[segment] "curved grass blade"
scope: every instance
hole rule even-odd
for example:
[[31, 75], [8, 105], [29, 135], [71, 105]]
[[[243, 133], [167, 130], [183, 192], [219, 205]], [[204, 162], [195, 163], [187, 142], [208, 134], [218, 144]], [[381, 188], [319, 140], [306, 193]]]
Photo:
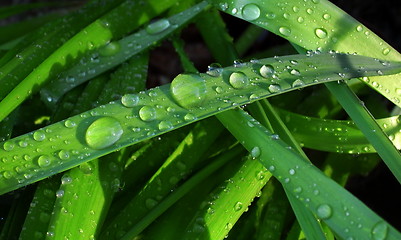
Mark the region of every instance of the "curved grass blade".
[[168, 36], [187, 23], [198, 14], [207, 6], [207, 2], [202, 2], [189, 9], [168, 18], [159, 20], [146, 26], [145, 29], [141, 30], [118, 41], [113, 42], [113, 48], [116, 50], [109, 53], [104, 54], [107, 47], [98, 51], [92, 52], [83, 57], [80, 62], [61, 74], [58, 78], [52, 81], [41, 90], [42, 99], [43, 99], [50, 104], [55, 104], [62, 95], [66, 92], [89, 79], [94, 77], [118, 65], [132, 57], [134, 55], [147, 49]]
[[[293, 113], [280, 109], [279, 112], [283, 119], [285, 119], [286, 126], [290, 129], [296, 139], [306, 147], [318, 150], [332, 152], [343, 152], [352, 154], [369, 153], [377, 152], [368, 141], [362, 132], [358, 128], [352, 120], [336, 120], [315, 118]], [[381, 119], [376, 119], [379, 125], [383, 127], [384, 131], [388, 134], [389, 138], [398, 149], [401, 149], [401, 127], [399, 124], [400, 115]]]
[[114, 54], [116, 49], [113, 43], [109, 43], [112, 39], [118, 38], [136, 28], [172, 5], [175, 2], [171, 0], [159, 2], [155, 0], [147, 1], [143, 4], [136, 1], [126, 1], [121, 4], [102, 17], [93, 22], [78, 33], [65, 43], [48, 57], [38, 66], [20, 83], [0, 102], [0, 107], [2, 110], [0, 113], [0, 121], [34, 92], [41, 86], [70, 62], [75, 60], [87, 51], [104, 46], [108, 43], [105, 50], [106, 54]]
[[[399, 232], [374, 213], [360, 201], [332, 180], [328, 178], [319, 170], [312, 165], [306, 162], [299, 154], [288, 148], [289, 146], [255, 121], [255, 120], [243, 111], [226, 111], [216, 116], [226, 127], [244, 146], [250, 152], [256, 147], [260, 148], [260, 161], [300, 202], [322, 220], [334, 231], [336, 235], [343, 239], [351, 238], [372, 239], [378, 238], [387, 239], [399, 239], [401, 235]], [[232, 119], [237, 119], [240, 121], [232, 121]], [[249, 127], [249, 122], [254, 123]]]
[[[121, 102], [114, 102], [107, 104], [38, 130], [4, 142], [0, 151], [0, 172], [0, 194], [34, 182], [101, 156], [126, 146], [134, 144], [226, 110], [264, 98], [324, 82], [341, 80], [345, 77], [351, 77], [375, 75], [379, 69], [385, 74], [397, 73], [400, 69], [399, 63], [387, 63], [384, 67], [379, 61], [362, 56], [339, 54], [321, 54], [313, 56], [298, 55], [269, 59], [263, 59], [222, 69], [217, 69], [207, 74], [182, 74], [176, 77], [171, 85], [167, 85], [149, 90], [135, 95], [126, 95], [121, 98]], [[62, 150], [70, 153], [68, 158], [59, 157]], [[353, 71], [361, 66], [365, 66], [363, 72]], [[345, 69], [341, 62], [345, 60], [349, 64]], [[16, 167], [21, 168], [19, 172], [14, 171]], [[293, 67], [286, 67], [297, 62]]]
[[[345, 52], [356, 52], [363, 55], [389, 60], [400, 60], [401, 56], [397, 51], [363, 25], [327, 0], [306, 1], [300, 0], [294, 0], [289, 3], [278, 0], [272, 0], [266, 1], [258, 0], [248, 1], [236, 0], [229, 4], [225, 1], [217, 0], [210, 0], [223, 11], [236, 17], [243, 19], [268, 30], [308, 50], [314, 50], [318, 49], [329, 50], [335, 50]], [[401, 106], [401, 101], [397, 90], [401, 84], [400, 75], [398, 75], [383, 77], [373, 77], [364, 82], [398, 106]]]

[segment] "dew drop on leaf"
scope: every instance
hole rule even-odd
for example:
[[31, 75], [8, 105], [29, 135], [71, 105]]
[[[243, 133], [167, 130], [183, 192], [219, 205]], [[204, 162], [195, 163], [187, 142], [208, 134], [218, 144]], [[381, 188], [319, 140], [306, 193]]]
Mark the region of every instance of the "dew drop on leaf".
[[119, 121], [114, 118], [110, 117], [101, 117], [93, 122], [87, 129], [85, 135], [85, 139], [88, 146], [94, 149], [103, 149], [112, 145], [120, 139], [122, 134], [123, 134], [123, 130], [121, 125]]
[[56, 197], [59, 198], [63, 197], [64, 195], [64, 190], [60, 189], [56, 191]]
[[79, 169], [85, 174], [91, 174], [93, 173], [95, 168], [93, 164], [94, 163], [88, 162], [84, 162], [86, 163], [81, 163], [83, 164], [79, 165]]
[[13, 176], [11, 172], [9, 171], [4, 171], [3, 173], [2, 171], [2, 175], [5, 179], [9, 179]]
[[237, 212], [241, 210], [243, 206], [243, 203], [241, 202], [237, 202], [234, 206], [234, 211], [238, 211]]
[[386, 48], [382, 50], [382, 54], [384, 55], [388, 55], [390, 51], [390, 49], [388, 48]]
[[331, 18], [331, 15], [327, 13], [326, 12], [323, 16], [323, 19], [328, 20]]
[[165, 131], [173, 128], [173, 126], [171, 122], [166, 120], [165, 121], [161, 121], [158, 125], [159, 130], [161, 131]]
[[281, 89], [280, 85], [276, 84], [270, 84], [268, 88], [269, 92], [274, 93], [280, 92], [281, 90]]
[[10, 142], [5, 142], [3, 145], [3, 149], [6, 151], [10, 151], [14, 149], [15, 145], [14, 143]]
[[148, 122], [148, 121], [152, 121], [156, 119], [156, 109], [154, 107], [150, 106], [143, 106], [139, 111], [139, 116], [141, 120]]
[[318, 217], [318, 218], [323, 219], [327, 219], [331, 217], [332, 215], [332, 210], [331, 206], [330, 206], [327, 204], [321, 204], [321, 206], [320, 204], [316, 210], [316, 213]]
[[240, 72], [234, 72], [230, 74], [229, 81], [232, 87], [233, 87], [236, 89], [241, 89], [247, 86], [249, 82], [248, 78], [244, 73]]
[[289, 71], [291, 75], [298, 76], [300, 76], [301, 75], [299, 70], [295, 69], [290, 69]]
[[252, 158], [256, 158], [260, 156], [261, 152], [260, 148], [256, 146], [251, 149], [251, 154]]
[[252, 21], [258, 19], [260, 15], [260, 9], [256, 4], [252, 4], [252, 3], [244, 6], [242, 10], [242, 16], [245, 20], [250, 21]]
[[130, 108], [134, 107], [138, 104], [139, 100], [139, 99], [138, 95], [134, 94], [125, 94], [121, 99], [121, 103], [126, 107]]
[[222, 66], [218, 63], [212, 63], [212, 64], [208, 66], [208, 70], [206, 72], [209, 76], [216, 77], [220, 76], [222, 72]]
[[34, 132], [33, 137], [35, 141], [40, 141], [38, 142], [45, 140], [46, 136], [44, 131], [42, 130], [38, 130]]
[[315, 31], [316, 36], [321, 39], [323, 39], [327, 37], [328, 35], [327, 31], [323, 28], [316, 28]]
[[377, 222], [373, 227], [371, 232], [373, 240], [385, 240], [387, 236], [388, 232], [388, 225], [384, 222]]
[[157, 34], [162, 32], [167, 29], [170, 25], [170, 23], [168, 19], [161, 19], [149, 24], [146, 28], [146, 32], [149, 34]]
[[196, 119], [196, 118], [193, 114], [189, 113], [185, 115], [184, 118], [185, 121], [192, 121]]
[[67, 175], [63, 175], [61, 179], [61, 184], [63, 184], [63, 185], [72, 183], [72, 179], [71, 177]]
[[51, 164], [51, 160], [49, 156], [43, 155], [39, 156], [39, 157], [37, 161], [38, 166], [41, 167], [46, 167], [50, 165]]
[[72, 128], [76, 126], [76, 123], [72, 120], [68, 119], [64, 122], [64, 126], [68, 128]]
[[103, 56], [112, 56], [116, 54], [120, 51], [121, 47], [120, 43], [116, 42], [111, 42], [99, 50], [100, 55]]
[[65, 150], [60, 150], [58, 154], [59, 158], [62, 160], [64, 160], [69, 159], [70, 155], [69, 151]]
[[272, 77], [272, 76], [275, 72], [274, 67], [272, 65], [266, 64], [261, 67], [259, 71], [262, 77], [267, 78]]
[[194, 74], [180, 74], [171, 82], [170, 89], [172, 94], [177, 103], [181, 106], [185, 108], [190, 108], [195, 107], [201, 105], [205, 97], [206, 93], [206, 85], [205, 80], [198, 75]]
[[302, 80], [298, 79], [296, 79], [292, 84], [292, 86], [293, 88], [300, 87], [304, 86], [305, 84]]
[[287, 27], [281, 27], [280, 26], [279, 31], [282, 35], [287, 36], [287, 37], [291, 35], [291, 30]]

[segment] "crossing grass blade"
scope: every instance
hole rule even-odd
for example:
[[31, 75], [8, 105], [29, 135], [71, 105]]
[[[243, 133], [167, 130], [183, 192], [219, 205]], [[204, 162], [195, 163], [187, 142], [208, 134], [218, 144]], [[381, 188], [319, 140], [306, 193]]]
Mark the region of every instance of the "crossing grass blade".
[[[287, 147], [290, 147], [281, 140], [259, 124], [243, 111], [239, 110], [237, 111], [227, 111], [222, 113], [217, 116], [223, 124], [244, 146], [250, 152], [256, 147], [260, 149], [260, 161], [291, 193], [298, 200], [324, 222], [334, 231], [336, 235], [344, 239], [351, 237], [358, 237], [366, 239], [374, 238], [397, 239], [401, 237], [400, 233], [373, 212], [356, 198], [332, 180], [328, 178], [319, 170], [307, 162], [298, 154]], [[232, 119], [237, 119], [240, 121], [232, 121]]]

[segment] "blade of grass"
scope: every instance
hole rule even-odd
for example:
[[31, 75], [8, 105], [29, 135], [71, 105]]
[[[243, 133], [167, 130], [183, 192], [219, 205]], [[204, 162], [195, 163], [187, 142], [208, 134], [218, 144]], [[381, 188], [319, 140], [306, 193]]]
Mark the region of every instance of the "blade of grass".
[[[397, 239], [401, 237], [399, 232], [374, 213], [367, 207], [357, 199], [332, 180], [323, 175], [319, 170], [303, 160], [303, 158], [292, 150], [288, 149], [289, 146], [273, 135], [266, 129], [260, 125], [255, 123], [251, 128], [247, 122], [256, 122], [248, 115], [242, 111], [226, 111], [216, 116], [250, 152], [255, 147], [260, 148], [260, 160], [287, 189], [292, 189], [291, 193], [319, 218], [325, 222], [337, 235], [344, 239], [351, 237], [358, 237], [366, 239], [374, 238], [379, 236], [388, 239]], [[232, 121], [232, 119], [240, 119], [240, 121]]]
[[[112, 102], [49, 126], [37, 131], [23, 135], [5, 142], [0, 150], [0, 157], [10, 162], [6, 164], [0, 163], [3, 176], [0, 180], [0, 194], [31, 183], [101, 156], [126, 146], [145, 140], [223, 111], [267, 97], [328, 81], [335, 81], [343, 78], [336, 73], [341, 72], [350, 77], [355, 76], [355, 72], [347, 70], [361, 66], [365, 66], [365, 71], [360, 75], [372, 75], [377, 74], [377, 69], [381, 69], [384, 74], [398, 72], [398, 64], [387, 63], [385, 67], [379, 62], [373, 59], [360, 56], [336, 54], [322, 54], [313, 56], [297, 55], [271, 59], [265, 59], [217, 70], [219, 75], [215, 73], [196, 75], [178, 75], [172, 84], [156, 88], [134, 95], [126, 95], [122, 97], [121, 102]], [[297, 60], [297, 71], [287, 70], [287, 62]], [[345, 58], [354, 65], [346, 70], [338, 62]], [[68, 159], [60, 159], [57, 154], [62, 150], [72, 152]], [[202, 97], [189, 101], [185, 98], [202, 91]], [[263, 78], [271, 71], [270, 66], [274, 69], [276, 78]], [[299, 76], [293, 72], [304, 71], [305, 78], [300, 81]], [[234, 80], [235, 89], [229, 79], [231, 75]], [[318, 70], [309, 67], [310, 65], [322, 67]], [[22, 169], [19, 173], [13, 170], [18, 166]], [[30, 174], [30, 178], [26, 179], [23, 174]], [[92, 129], [102, 130], [92, 134]], [[202, 103], [208, 103], [204, 106], [197, 107]], [[262, 69], [262, 73], [253, 69]], [[24, 156], [28, 156], [28, 161], [24, 160]], [[36, 136], [41, 136], [38, 141]], [[99, 124], [104, 126], [98, 128]]]

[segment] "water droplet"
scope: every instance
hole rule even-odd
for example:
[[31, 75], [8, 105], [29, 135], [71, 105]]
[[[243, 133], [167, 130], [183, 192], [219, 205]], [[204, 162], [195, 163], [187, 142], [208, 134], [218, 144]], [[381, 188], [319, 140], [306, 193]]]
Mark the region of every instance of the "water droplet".
[[76, 124], [73, 120], [67, 119], [64, 123], [65, 127], [70, 128], [72, 128], [76, 126]]
[[320, 204], [316, 210], [317, 212], [316, 211], [317, 216], [321, 219], [327, 219], [331, 217], [332, 215], [332, 208], [327, 204], [321, 204], [321, 206]]
[[323, 19], [328, 20], [331, 18], [331, 15], [327, 13], [326, 12], [323, 16]]
[[65, 160], [69, 158], [70, 156], [70, 155], [69, 151], [65, 150], [60, 150], [58, 154], [58, 155], [61, 160]]
[[256, 173], [256, 177], [258, 180], [262, 180], [266, 177], [264, 176], [266, 175], [264, 171], [259, 171]]
[[300, 76], [301, 75], [299, 70], [295, 69], [290, 69], [289, 71], [291, 75], [298, 76]]
[[266, 14], [266, 17], [269, 19], [274, 19], [276, 17], [275, 13], [271, 12], [270, 12]]
[[221, 65], [218, 63], [212, 63], [212, 64], [208, 66], [208, 69], [206, 73], [207, 74], [213, 77], [217, 77], [220, 76], [223, 70]]
[[230, 74], [229, 81], [232, 87], [233, 87], [236, 89], [241, 89], [247, 86], [249, 82], [248, 78], [244, 73], [240, 72], [232, 72], [234, 73]]
[[244, 6], [242, 10], [242, 16], [245, 20], [250, 21], [258, 19], [260, 15], [260, 9], [257, 5], [253, 4], [248, 4]]
[[233, 225], [232, 223], [228, 223], [225, 225], [225, 229], [229, 231], [230, 230], [232, 229]]
[[294, 175], [295, 174], [295, 170], [294, 169], [290, 169], [289, 172], [290, 175]]
[[7, 179], [9, 179], [14, 175], [9, 171], [4, 171], [3, 173], [2, 171], [2, 176]]
[[79, 165], [79, 169], [85, 174], [92, 174], [95, 168], [93, 164], [94, 163], [88, 162], [84, 162], [86, 163], [81, 163], [83, 164]]
[[272, 77], [275, 72], [274, 67], [272, 65], [266, 64], [261, 67], [259, 71], [262, 77], [267, 78]]
[[359, 25], [356, 27], [356, 31], [360, 32], [363, 31], [363, 26]]
[[174, 98], [181, 107], [188, 108], [195, 107], [201, 105], [205, 97], [206, 93], [206, 87], [205, 80], [198, 75], [194, 74], [180, 74], [173, 80], [170, 86], [170, 89]]
[[311, 9], [309, 8], [305, 11], [309, 14], [312, 14], [314, 11]]
[[19, 146], [24, 148], [25, 147], [29, 144], [25, 141], [22, 140], [18, 142], [18, 144]]
[[269, 166], [268, 170], [271, 172], [274, 172], [275, 170], [275, 166], [271, 165], [273, 166]]
[[301, 193], [302, 191], [302, 187], [297, 187], [294, 189], [294, 193]]
[[292, 87], [295, 88], [304, 86], [305, 84], [302, 80], [298, 79], [297, 79], [292, 83]]
[[161, 121], [158, 126], [159, 130], [161, 131], [165, 131], [173, 128], [173, 126], [171, 122], [169, 121]]
[[298, 23], [303, 23], [304, 22], [304, 18], [300, 16], [300, 17], [297, 18]]
[[150, 106], [143, 106], [139, 111], [139, 117], [144, 121], [151, 121], [155, 120], [157, 116], [155, 107]]
[[372, 236], [372, 239], [377, 240], [385, 240], [387, 236], [388, 232], [388, 225], [384, 222], [378, 222], [378, 223], [374, 225], [371, 232]]
[[237, 202], [234, 206], [234, 210], [238, 212], [239, 211], [242, 209], [243, 205], [243, 203], [241, 202]]
[[151, 198], [149, 198], [145, 200], [145, 206], [149, 209], [151, 209], [155, 207], [158, 203], [157, 201]]
[[185, 115], [184, 118], [185, 121], [192, 121], [196, 119], [196, 116], [192, 115], [194, 114], [189, 113]]
[[162, 32], [167, 29], [170, 25], [170, 23], [168, 19], [161, 19], [159, 20], [154, 22], [150, 24], [146, 27], [146, 32], [150, 34], [157, 34]]
[[268, 90], [272, 93], [276, 93], [281, 91], [281, 89], [280, 85], [276, 84], [271, 84], [270, 86], [269, 84]]
[[279, 31], [282, 35], [287, 36], [287, 37], [291, 35], [291, 30], [289, 28], [285, 27], [281, 27], [280, 26]]
[[134, 107], [138, 104], [139, 100], [139, 99], [138, 95], [134, 94], [125, 94], [121, 99], [121, 103], [126, 107], [130, 108]]
[[85, 139], [88, 146], [94, 149], [103, 149], [112, 145], [120, 139], [123, 133], [122, 127], [118, 120], [114, 118], [110, 117], [101, 117], [93, 122], [86, 131], [85, 135]]
[[321, 39], [323, 39], [327, 37], [328, 35], [327, 31], [323, 28], [316, 28], [315, 31], [316, 36]]
[[46, 137], [45, 132], [42, 130], [38, 130], [34, 132], [33, 137], [35, 141], [43, 141]]
[[257, 147], [253, 147], [251, 151], [251, 154], [252, 158], [256, 158], [260, 156], [261, 152], [260, 148], [256, 146]]
[[37, 161], [38, 166], [41, 167], [45, 167], [50, 165], [51, 163], [51, 158], [49, 156], [43, 155], [39, 157]]
[[390, 49], [389, 48], [385, 48], [384, 50], [383, 48], [382, 54], [384, 55], [388, 55], [390, 51]]
[[64, 195], [64, 190], [60, 189], [56, 191], [56, 197], [59, 198], [63, 197]]
[[72, 179], [71, 177], [67, 175], [63, 175], [61, 179], [61, 184], [63, 184], [63, 185], [72, 183]]
[[120, 43], [116, 42], [110, 42], [105, 46], [100, 49], [99, 52], [101, 56], [112, 56], [116, 54], [120, 51], [121, 47]]
[[3, 144], [3, 148], [5, 151], [9, 151], [13, 150], [13, 149], [15, 146], [15, 144], [8, 141]]

